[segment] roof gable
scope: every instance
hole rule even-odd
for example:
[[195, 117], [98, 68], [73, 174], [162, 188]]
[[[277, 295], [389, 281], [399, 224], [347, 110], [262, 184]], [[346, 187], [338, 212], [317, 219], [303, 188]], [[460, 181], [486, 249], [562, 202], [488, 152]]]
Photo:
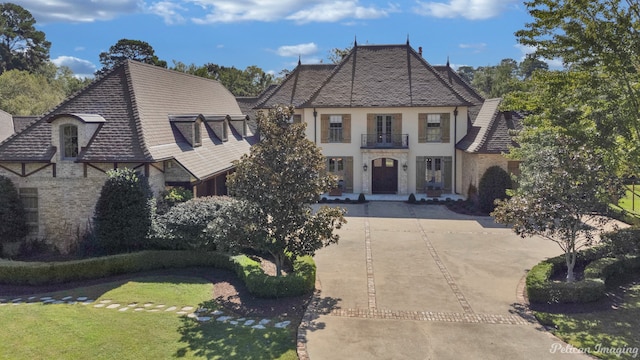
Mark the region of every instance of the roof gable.
[[486, 100], [483, 105], [467, 134], [457, 145], [458, 149], [463, 150], [469, 153], [499, 153], [508, 152], [510, 148], [517, 145], [512, 138], [511, 131], [521, 129], [521, 119], [519, 114], [509, 111], [505, 112], [498, 109], [502, 99], [500, 98]]

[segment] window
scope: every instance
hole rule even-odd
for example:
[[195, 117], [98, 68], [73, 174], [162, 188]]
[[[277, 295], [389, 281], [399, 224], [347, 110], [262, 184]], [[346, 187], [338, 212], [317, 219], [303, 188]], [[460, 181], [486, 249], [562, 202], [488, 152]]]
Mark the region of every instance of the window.
[[300, 114], [293, 114], [289, 117], [288, 122], [289, 123], [301, 123], [302, 121], [302, 115]]
[[427, 119], [426, 138], [427, 142], [441, 142], [441, 123], [440, 114], [427, 114]]
[[448, 156], [416, 156], [416, 191], [421, 192], [428, 188], [441, 189], [447, 191], [452, 191], [452, 182], [453, 170], [452, 157]]
[[72, 159], [77, 157], [78, 153], [78, 130], [77, 126], [73, 125], [62, 125], [60, 129], [61, 136], [62, 158], [65, 159]]
[[26, 220], [30, 235], [37, 235], [38, 231], [38, 195], [37, 188], [20, 188], [19, 191], [20, 198], [23, 204], [25, 210]]
[[330, 115], [329, 122], [329, 142], [343, 142], [343, 122], [342, 115]]
[[349, 192], [353, 191], [353, 157], [335, 156], [337, 157], [326, 157], [326, 165], [327, 173], [335, 176], [339, 183], [342, 184], [342, 190]]
[[194, 133], [193, 131], [194, 137], [194, 141], [193, 146], [200, 146], [202, 142], [201, 131], [201, 123], [200, 121], [196, 121], [194, 124]]

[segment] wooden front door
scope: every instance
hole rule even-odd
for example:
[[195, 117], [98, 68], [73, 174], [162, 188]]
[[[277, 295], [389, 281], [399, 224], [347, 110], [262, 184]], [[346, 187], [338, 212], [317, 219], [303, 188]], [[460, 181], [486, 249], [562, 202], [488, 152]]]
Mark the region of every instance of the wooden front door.
[[372, 161], [372, 194], [393, 194], [397, 193], [398, 181], [398, 161], [390, 158], [380, 158]]

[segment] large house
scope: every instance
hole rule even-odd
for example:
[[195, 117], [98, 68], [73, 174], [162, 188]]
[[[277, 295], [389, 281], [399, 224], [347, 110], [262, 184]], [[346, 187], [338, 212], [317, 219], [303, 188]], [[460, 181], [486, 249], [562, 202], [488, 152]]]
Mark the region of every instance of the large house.
[[326, 159], [327, 170], [339, 178], [348, 193], [383, 194], [396, 194], [425, 193], [429, 188], [440, 189], [445, 193], [466, 194], [470, 185], [477, 185], [486, 168], [495, 164], [514, 171], [518, 163], [510, 163], [503, 155], [512, 145], [508, 130], [519, 126], [518, 118], [498, 110], [500, 99], [486, 100], [458, 76], [449, 66], [432, 66], [423, 58], [421, 48], [417, 53], [408, 43], [401, 45], [356, 45], [338, 64], [298, 65], [279, 86], [257, 99], [252, 109], [266, 109], [278, 104], [292, 104], [296, 109], [292, 121], [307, 123], [307, 137], [321, 147]]
[[67, 251], [78, 236], [86, 231], [108, 170], [125, 167], [132, 168], [147, 176], [152, 189], [156, 195], [168, 186], [186, 186], [193, 189], [196, 196], [226, 194], [226, 175], [234, 169], [232, 162], [248, 152], [254, 140], [246, 119], [232, 94], [218, 82], [128, 60], [24, 128], [0, 143], [0, 175], [8, 176], [18, 188], [28, 213], [31, 236], [46, 239], [63, 251]]

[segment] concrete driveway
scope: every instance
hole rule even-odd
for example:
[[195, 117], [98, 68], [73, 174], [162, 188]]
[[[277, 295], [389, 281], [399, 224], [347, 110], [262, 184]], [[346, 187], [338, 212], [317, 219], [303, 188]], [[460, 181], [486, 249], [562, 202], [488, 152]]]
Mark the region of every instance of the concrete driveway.
[[544, 258], [558, 255], [560, 250], [555, 243], [535, 238], [521, 239], [489, 218], [465, 216], [448, 211], [444, 206], [410, 205], [399, 202], [372, 202], [367, 204], [342, 205], [348, 209], [348, 223], [340, 231], [340, 242], [318, 252], [315, 258], [318, 268], [317, 277], [321, 291], [310, 308], [300, 330], [306, 339], [306, 351], [310, 360], [337, 359], [590, 359], [588, 355], [580, 354], [545, 331], [525, 310], [522, 295], [525, 271]]

